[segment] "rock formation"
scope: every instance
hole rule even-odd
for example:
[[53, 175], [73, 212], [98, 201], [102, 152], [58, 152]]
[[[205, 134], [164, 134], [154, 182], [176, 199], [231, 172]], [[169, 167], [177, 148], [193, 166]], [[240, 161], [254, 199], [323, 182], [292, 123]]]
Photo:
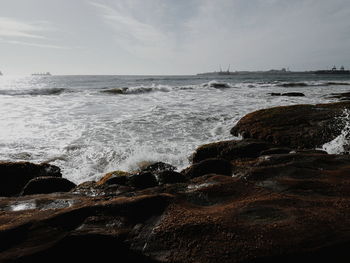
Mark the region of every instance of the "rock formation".
[[[249, 139], [225, 141], [200, 146], [192, 156], [193, 164], [180, 173], [172, 166], [161, 163], [152, 164], [139, 171], [128, 173], [117, 171], [109, 173], [97, 182], [85, 182], [66, 192], [59, 188], [59, 192], [43, 194], [39, 191], [27, 192], [28, 195], [18, 196], [21, 190], [30, 188], [29, 180], [43, 182], [39, 189], [45, 189], [44, 182], [62, 181], [57, 177], [39, 178], [50, 170], [51, 175], [58, 176], [60, 171], [55, 167], [25, 163], [7, 163], [1, 169], [1, 180], [11, 186], [13, 190], [1, 193], [4, 197], [0, 198], [0, 262], [40, 262], [61, 261], [98, 262], [114, 260], [120, 262], [199, 262], [203, 263], [216, 262], [228, 263], [289, 262], [348, 262], [348, 253], [350, 246], [350, 155], [331, 155], [313, 148], [336, 137], [341, 127], [334, 127], [334, 118], [350, 105], [345, 103], [322, 105], [302, 105], [267, 109], [248, 114], [232, 130], [233, 135], [240, 133]], [[15, 176], [11, 185], [7, 180]]]

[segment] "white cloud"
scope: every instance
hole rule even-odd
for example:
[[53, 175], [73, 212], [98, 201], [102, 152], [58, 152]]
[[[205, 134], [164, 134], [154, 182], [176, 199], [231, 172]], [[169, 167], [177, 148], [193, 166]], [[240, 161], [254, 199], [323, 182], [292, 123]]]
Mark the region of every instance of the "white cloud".
[[[49, 56], [56, 57], [58, 61], [67, 61], [75, 59], [76, 64], [93, 72], [114, 72], [113, 70], [127, 74], [159, 74], [185, 74], [218, 69], [220, 64], [224, 68], [231, 64], [231, 70], [250, 70], [289, 67], [293, 70], [303, 69], [322, 68], [335, 64], [343, 64], [349, 68], [350, 51], [347, 50], [350, 43], [349, 31], [350, 25], [350, 4], [349, 0], [221, 0], [81, 0], [74, 1], [64, 0], [26, 0], [28, 10], [16, 12], [17, 18], [11, 17], [21, 1], [7, 0], [9, 7], [0, 9], [0, 42], [10, 50], [19, 50], [21, 45], [36, 48], [71, 49], [66, 52], [52, 52]], [[88, 61], [92, 56], [94, 61], [89, 67], [81, 61]], [[67, 46], [84, 46], [80, 51]], [[40, 9], [35, 6], [36, 2], [41, 2]], [[36, 54], [30, 49], [31, 54]]]
[[0, 36], [3, 37], [12, 38], [16, 37], [25, 38], [46, 39], [45, 38], [44, 36], [39, 33], [41, 33], [47, 29], [47, 25], [45, 22], [27, 23], [12, 18], [4, 17], [0, 17]]
[[[113, 29], [116, 41], [120, 47], [132, 54], [142, 58], [148, 58], [153, 57], [158, 54], [162, 54], [163, 57], [168, 57], [174, 53], [175, 44], [172, 33], [161, 29], [161, 25], [155, 21], [158, 18], [154, 17], [146, 21], [141, 19], [132, 12], [134, 6], [138, 5], [140, 11], [143, 11], [140, 7], [144, 5], [144, 3], [139, 1], [134, 2], [118, 1], [112, 6], [95, 2], [90, 3], [97, 8], [102, 14], [105, 23], [109, 25]], [[161, 13], [161, 10], [157, 10]]]
[[29, 42], [24, 41], [10, 40], [0, 39], [0, 43], [12, 44], [17, 45], [29, 46], [43, 48], [61, 49], [70, 49], [69, 47], [59, 46], [58, 45], [44, 44]]
[[46, 21], [24, 22], [13, 18], [5, 17], [0, 17], [0, 42], [6, 44], [28, 46], [41, 48], [64, 49], [68, 49], [70, 48], [49, 43], [50, 39], [45, 35], [55, 30], [50, 23]]

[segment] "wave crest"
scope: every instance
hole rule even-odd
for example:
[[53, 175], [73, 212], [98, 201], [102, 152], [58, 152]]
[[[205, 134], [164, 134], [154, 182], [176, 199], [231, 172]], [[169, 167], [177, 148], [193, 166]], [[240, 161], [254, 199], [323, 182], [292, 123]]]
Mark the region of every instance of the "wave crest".
[[206, 83], [202, 84], [203, 87], [207, 87], [219, 89], [223, 89], [232, 88], [232, 86], [230, 84], [216, 81], [217, 80], [213, 80]]
[[288, 82], [280, 83], [276, 84], [276, 86], [288, 88], [291, 87], [315, 87], [320, 86], [318, 87], [327, 86], [349, 86], [350, 84], [349, 82], [334, 82], [336, 81], [331, 82], [327, 81], [329, 82]]
[[59, 95], [65, 92], [67, 90], [63, 88], [41, 88], [43, 89], [39, 89], [21, 90], [17, 90], [13, 89], [7, 90], [0, 90], [0, 95], [17, 96], [23, 96], [27, 95], [31, 96], [54, 95]]
[[127, 95], [125, 94], [138, 94], [154, 92], [168, 92], [172, 90], [172, 87], [168, 86], [158, 85], [159, 86], [154, 86], [146, 87], [142, 86], [134, 87], [129, 87], [115, 88], [105, 89], [100, 92], [105, 93], [118, 95], [121, 94]]

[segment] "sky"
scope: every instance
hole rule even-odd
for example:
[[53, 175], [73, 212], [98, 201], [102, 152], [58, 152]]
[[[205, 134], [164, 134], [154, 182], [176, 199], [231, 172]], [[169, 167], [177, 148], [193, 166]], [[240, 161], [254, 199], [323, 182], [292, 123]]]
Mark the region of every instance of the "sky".
[[159, 75], [164, 74], [175, 75], [214, 71], [220, 68], [226, 69], [230, 66], [230, 71], [243, 70], [263, 70], [287, 68], [291, 70], [309, 70], [330, 68], [334, 65], [350, 69], [350, 0], [180, 0], [0, 0], [0, 70], [5, 74], [26, 74], [49, 71], [54, 75], [77, 74], [112, 74], [121, 75], [130, 74]]

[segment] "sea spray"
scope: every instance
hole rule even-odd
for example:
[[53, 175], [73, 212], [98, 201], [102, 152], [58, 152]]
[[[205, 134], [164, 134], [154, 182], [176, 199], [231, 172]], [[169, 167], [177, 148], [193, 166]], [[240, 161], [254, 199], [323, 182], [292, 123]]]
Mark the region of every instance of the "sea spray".
[[[282, 75], [271, 75], [265, 76], [248, 74], [216, 77], [217, 81], [210, 76], [53, 76], [49, 78], [13, 77], [4, 76], [0, 78], [0, 121], [0, 160], [13, 161], [27, 161], [36, 163], [49, 162], [60, 167], [63, 176], [76, 184], [91, 180], [99, 180], [105, 173], [116, 170], [131, 171], [139, 167], [139, 163], [158, 161], [169, 163], [181, 170], [189, 165], [188, 157], [201, 145], [217, 141], [237, 139], [231, 136], [229, 130], [245, 115], [256, 110], [277, 106], [297, 104], [314, 104], [330, 102], [329, 94], [336, 92], [348, 92], [348, 86], [333, 83], [350, 83], [350, 78], [320, 79], [316, 76]], [[306, 82], [308, 87], [302, 87], [305, 97], [273, 97], [266, 95], [273, 92], [289, 92], [289, 88], [280, 87], [277, 83]], [[115, 91], [117, 95], [101, 92], [112, 88], [121, 89]], [[218, 82], [217, 89], [208, 85]], [[317, 85], [333, 81], [332, 85]], [[231, 88], [221, 88], [220, 84], [225, 84]], [[119, 95], [120, 90], [125, 93]]]
[[331, 154], [349, 154], [350, 152], [350, 110], [348, 109], [344, 109], [342, 114], [339, 118], [338, 116], [338, 121], [339, 125], [343, 126], [341, 133], [334, 139], [331, 141], [323, 145], [322, 148], [324, 150], [328, 153]]

